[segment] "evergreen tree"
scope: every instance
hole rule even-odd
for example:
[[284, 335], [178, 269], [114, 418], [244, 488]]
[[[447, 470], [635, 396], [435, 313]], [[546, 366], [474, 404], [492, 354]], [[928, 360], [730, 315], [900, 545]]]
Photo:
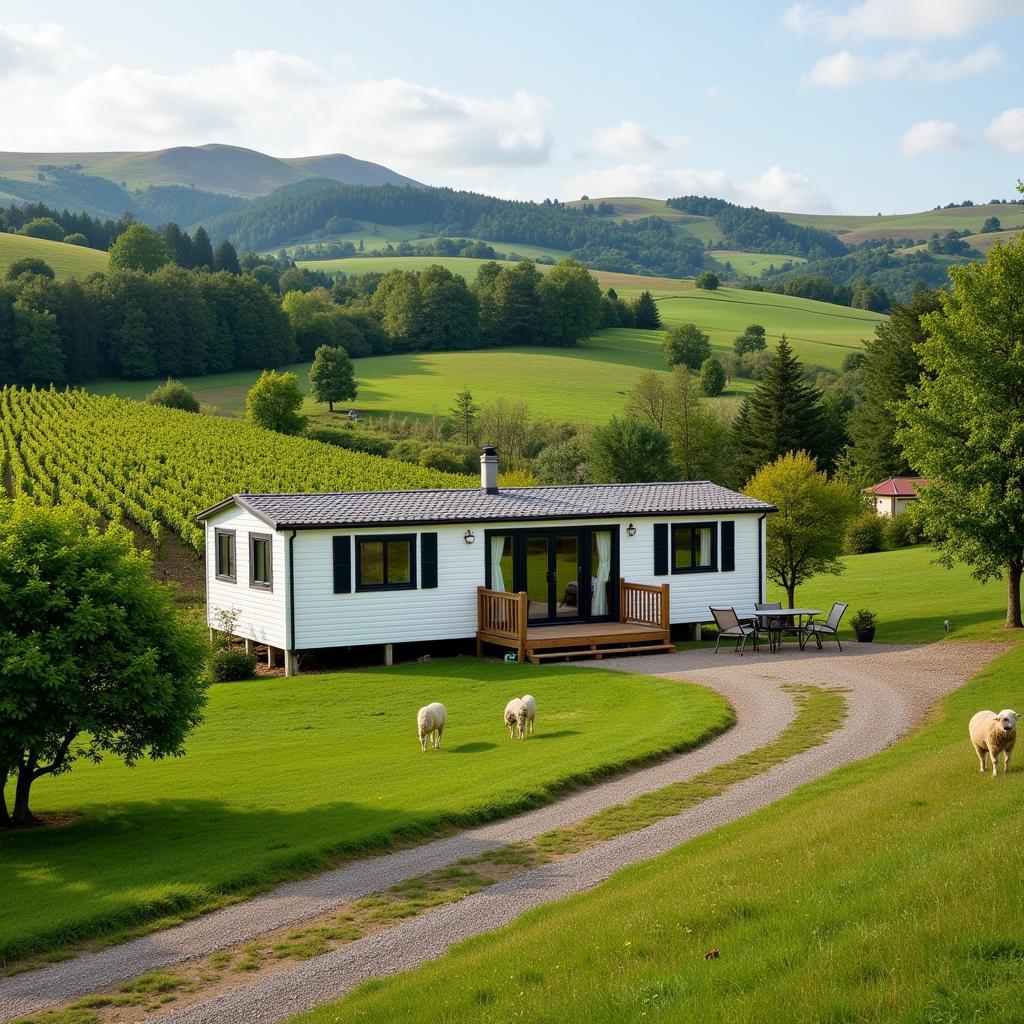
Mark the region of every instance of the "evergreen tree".
[[334, 401], [344, 401], [354, 399], [357, 393], [353, 364], [344, 348], [322, 345], [316, 349], [309, 375], [311, 394], [315, 401], [327, 403], [332, 413]]
[[226, 239], [219, 244], [214, 253], [214, 262], [216, 271], [224, 271], [236, 275], [241, 273], [241, 269], [235, 248], [229, 240]]
[[889, 320], [877, 325], [874, 337], [866, 342], [861, 369], [863, 376], [863, 398], [850, 414], [848, 428], [852, 443], [853, 463], [859, 482], [866, 486], [892, 475], [914, 475], [915, 467], [910, 464], [897, 437], [896, 408], [906, 399], [908, 388], [917, 384], [921, 374], [921, 360], [918, 349], [927, 337], [921, 319], [941, 308], [939, 292], [918, 290], [908, 305], [898, 305], [893, 308]]
[[157, 372], [152, 333], [145, 313], [141, 306], [133, 304], [129, 306], [119, 327], [115, 330], [113, 338], [113, 353], [121, 376], [131, 379], [142, 379], [154, 376]]
[[469, 447], [472, 440], [474, 428], [479, 411], [479, 406], [473, 401], [473, 397], [469, 388], [465, 388], [456, 395], [450, 414], [459, 431], [462, 435], [464, 444]]
[[801, 366], [783, 334], [775, 354], [755, 392], [743, 402], [742, 426], [738, 423], [734, 429], [737, 467], [745, 480], [763, 465], [773, 462], [783, 455], [804, 450], [816, 458], [820, 452], [820, 432], [822, 413], [820, 392], [804, 379]]
[[611, 483], [662, 481], [673, 479], [676, 475], [670, 457], [670, 440], [664, 433], [639, 419], [613, 416], [607, 423], [594, 431], [588, 464], [589, 478], [596, 482]]
[[191, 236], [172, 221], [165, 224], [161, 230], [161, 234], [167, 246], [173, 261], [179, 266], [188, 270], [195, 266]]
[[651, 293], [645, 290], [632, 302], [632, 310], [634, 326], [643, 329], [660, 329], [662, 325], [660, 313]]
[[208, 235], [204, 227], [198, 226], [192, 238], [192, 258], [194, 267], [200, 269], [204, 268], [211, 271], [215, 270], [215, 261], [211, 243]]

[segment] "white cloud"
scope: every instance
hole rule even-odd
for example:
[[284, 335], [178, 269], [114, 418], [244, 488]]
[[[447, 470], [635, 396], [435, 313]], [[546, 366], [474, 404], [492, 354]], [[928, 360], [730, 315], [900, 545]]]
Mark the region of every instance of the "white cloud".
[[888, 80], [907, 77], [925, 81], [942, 82], [956, 80], [984, 73], [1004, 64], [1005, 59], [999, 47], [990, 43], [976, 49], [957, 59], [943, 58], [932, 60], [916, 48], [894, 50], [877, 57], [852, 53], [845, 49], [820, 59], [804, 77], [804, 84], [840, 88], [869, 81]]
[[987, 127], [985, 134], [990, 141], [1008, 153], [1024, 153], [1024, 106], [1005, 110], [994, 118]]
[[967, 138], [953, 122], [943, 122], [931, 120], [914, 124], [907, 129], [901, 140], [901, 150], [904, 156], [909, 158], [931, 152], [955, 150], [962, 148], [967, 144]]
[[660, 199], [687, 194], [707, 194], [745, 204], [757, 205], [770, 209], [797, 212], [826, 212], [832, 209], [831, 203], [804, 174], [785, 170], [777, 165], [768, 168], [760, 177], [741, 186], [735, 185], [724, 170], [660, 169], [647, 164], [627, 165], [593, 170], [572, 177], [563, 183], [561, 194], [571, 196], [588, 195], [593, 198], [638, 196]]
[[0, 81], [0, 109], [4, 110], [4, 147], [24, 150], [135, 149], [222, 141], [287, 155], [342, 151], [394, 164], [403, 172], [539, 165], [548, 162], [552, 143], [548, 104], [543, 98], [521, 90], [498, 100], [451, 93], [437, 87], [399, 79], [349, 80], [339, 77], [344, 61], [324, 66], [295, 55], [269, 50], [236, 52], [224, 63], [186, 69], [172, 74], [118, 65], [71, 79], [35, 80], [31, 91], [22, 72]]
[[767, 209], [790, 212], [830, 212], [833, 206], [826, 196], [820, 192], [810, 179], [800, 172], [785, 171], [780, 165], [772, 165], [758, 178], [741, 187], [739, 194], [747, 203]]
[[48, 75], [56, 72], [61, 65], [87, 57], [88, 51], [74, 43], [62, 26], [52, 23], [33, 24], [25, 23], [0, 24], [0, 77], [12, 75], [17, 72]]
[[655, 156], [669, 153], [690, 144], [692, 140], [685, 136], [675, 136], [666, 140], [655, 136], [647, 129], [638, 123], [628, 120], [624, 120], [596, 132], [579, 151], [581, 155], [593, 155], [628, 161], [648, 156]]
[[993, 20], [1024, 13], [1024, 0], [862, 0], [840, 12], [824, 9], [813, 3], [800, 2], [792, 5], [784, 11], [783, 22], [786, 27], [797, 33], [818, 32], [837, 38], [928, 40], [958, 38]]

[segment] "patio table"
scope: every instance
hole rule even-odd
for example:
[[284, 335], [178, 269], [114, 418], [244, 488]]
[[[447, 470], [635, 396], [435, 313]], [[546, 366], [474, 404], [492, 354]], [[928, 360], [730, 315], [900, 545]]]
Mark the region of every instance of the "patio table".
[[[798, 641], [801, 651], [805, 648], [806, 638], [804, 634], [804, 625], [815, 617], [822, 614], [821, 610], [806, 608], [782, 608], [756, 611], [752, 615], [768, 633], [771, 653], [778, 653], [781, 649], [781, 640], [784, 630], [792, 628], [794, 624], [797, 631]], [[772, 624], [771, 620], [783, 620], [776, 624]]]

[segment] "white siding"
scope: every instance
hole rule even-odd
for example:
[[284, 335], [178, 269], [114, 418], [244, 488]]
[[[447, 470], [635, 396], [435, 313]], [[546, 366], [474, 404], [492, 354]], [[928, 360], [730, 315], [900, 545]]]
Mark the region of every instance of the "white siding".
[[[283, 649], [288, 648], [286, 617], [286, 536], [277, 533], [253, 515], [234, 505], [209, 518], [205, 524], [206, 540], [207, 622], [215, 628], [219, 627], [218, 613], [222, 610], [237, 613], [236, 635]], [[252, 588], [249, 584], [249, 533], [270, 534], [272, 539], [272, 590]], [[215, 532], [216, 528], [236, 530], [236, 581], [232, 583], [216, 578]]]
[[[500, 528], [496, 523], [407, 528], [318, 531], [299, 531], [294, 542], [294, 607], [297, 649], [466, 638], [474, 636], [476, 627], [476, 587], [485, 584], [486, 530]], [[508, 529], [617, 525], [619, 529], [620, 575], [632, 582], [657, 584], [668, 582], [671, 588], [671, 620], [674, 624], [710, 621], [709, 605], [719, 604], [748, 609], [761, 597], [764, 561], [758, 558], [759, 515], [753, 513], [724, 517], [699, 516], [633, 520], [638, 532], [630, 538], [625, 531], [630, 520], [567, 520], [508, 523]], [[355, 592], [355, 536], [436, 532], [438, 540], [438, 587], [434, 589]], [[654, 576], [654, 523], [720, 521], [724, 519], [735, 521], [735, 571]], [[353, 538], [352, 593], [334, 594], [332, 537], [339, 533]], [[275, 599], [283, 586], [277, 571], [277, 549], [275, 545]], [[467, 529], [472, 529], [477, 539], [471, 546], [463, 540]], [[420, 576], [420, 557], [417, 551], [417, 580]]]

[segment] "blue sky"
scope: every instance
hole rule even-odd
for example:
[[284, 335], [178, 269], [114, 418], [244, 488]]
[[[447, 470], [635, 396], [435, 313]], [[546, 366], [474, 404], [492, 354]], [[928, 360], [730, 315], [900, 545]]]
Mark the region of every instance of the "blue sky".
[[386, 164], [421, 181], [525, 198], [708, 193], [778, 209], [863, 213], [911, 211], [954, 200], [1010, 197], [1024, 166], [1024, 0], [844, 0], [840, 2], [626, 3], [384, 3], [180, 2], [164, 5], [53, 1], [33, 9], [0, 1], [0, 147], [36, 151], [136, 149], [222, 141], [285, 156], [338, 151]]

